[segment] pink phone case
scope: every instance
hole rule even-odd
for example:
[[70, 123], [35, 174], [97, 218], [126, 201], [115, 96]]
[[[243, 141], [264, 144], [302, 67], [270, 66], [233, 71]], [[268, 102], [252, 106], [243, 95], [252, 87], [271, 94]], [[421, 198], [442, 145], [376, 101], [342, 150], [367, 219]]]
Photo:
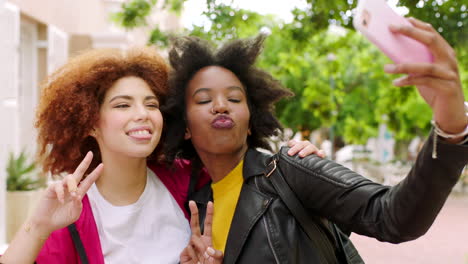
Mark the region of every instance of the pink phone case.
[[359, 0], [353, 23], [355, 28], [361, 32], [365, 36], [381, 50], [385, 54], [396, 63], [425, 63], [434, 61], [432, 55], [428, 48], [423, 44], [415, 40], [400, 34], [394, 34], [389, 29], [389, 24], [400, 25], [408, 25], [412, 26], [410, 22], [398, 14], [387, 4], [385, 0]]

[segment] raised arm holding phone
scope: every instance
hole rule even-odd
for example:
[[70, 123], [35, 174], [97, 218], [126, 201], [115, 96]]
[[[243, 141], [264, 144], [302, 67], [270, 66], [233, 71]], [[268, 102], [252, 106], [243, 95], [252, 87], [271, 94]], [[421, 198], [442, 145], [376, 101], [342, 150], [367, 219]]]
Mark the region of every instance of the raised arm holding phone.
[[[387, 73], [396, 74], [406, 74], [406, 76], [397, 79], [392, 83], [396, 86], [407, 86], [412, 85], [416, 86], [420, 94], [432, 109], [434, 116], [433, 123], [436, 132], [450, 142], [460, 142], [468, 133], [468, 117], [466, 113], [464, 100], [456, 57], [454, 50], [430, 24], [414, 18], [405, 18], [399, 15], [388, 6], [385, 0], [360, 0], [357, 7], [356, 15], [353, 21], [355, 27], [395, 63], [391, 65], [385, 65], [384, 69]], [[437, 152], [434, 151], [434, 158]]]

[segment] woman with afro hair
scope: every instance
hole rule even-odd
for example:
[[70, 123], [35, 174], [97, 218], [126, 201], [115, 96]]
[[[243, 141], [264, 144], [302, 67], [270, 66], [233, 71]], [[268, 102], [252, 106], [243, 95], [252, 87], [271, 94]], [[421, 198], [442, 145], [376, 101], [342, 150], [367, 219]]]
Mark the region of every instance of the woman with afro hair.
[[[402, 34], [426, 44], [434, 55], [434, 63], [385, 65], [386, 73], [403, 73], [408, 75], [393, 82], [397, 86], [415, 85], [433, 111], [435, 128], [421, 151], [413, 168], [402, 182], [392, 187], [375, 183], [334, 162], [314, 155], [304, 158], [287, 156], [287, 147], [274, 156], [258, 152], [257, 148], [269, 148], [267, 138], [277, 134], [281, 127], [273, 113], [274, 103], [292, 94], [268, 73], [256, 67], [255, 62], [262, 49], [264, 37], [232, 41], [217, 49], [200, 39], [189, 37], [179, 39], [170, 52], [169, 59], [173, 70], [169, 78], [169, 95], [166, 107], [167, 131], [172, 136], [166, 141], [168, 160], [182, 158], [204, 165], [212, 182], [189, 194], [193, 235], [190, 244], [184, 251], [185, 260], [197, 259], [192, 252], [207, 252], [206, 257], [213, 261], [226, 264], [241, 263], [356, 263], [363, 262], [347, 242], [340, 229], [345, 233], [354, 232], [388, 242], [397, 243], [415, 239], [428, 231], [468, 161], [468, 118], [464, 109], [464, 98], [455, 55], [448, 43], [428, 24], [415, 19], [408, 19], [414, 27], [391, 28], [397, 34]], [[206, 207], [212, 200], [214, 204], [214, 217], [205, 220]], [[202, 231], [208, 220], [211, 228], [206, 232]], [[211, 215], [211, 208], [206, 215]]]

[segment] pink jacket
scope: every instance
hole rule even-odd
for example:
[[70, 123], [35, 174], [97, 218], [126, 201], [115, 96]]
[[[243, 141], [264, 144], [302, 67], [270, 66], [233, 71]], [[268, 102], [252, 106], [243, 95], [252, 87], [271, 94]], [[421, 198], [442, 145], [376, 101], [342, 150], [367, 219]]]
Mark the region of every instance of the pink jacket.
[[[60, 264], [64, 263], [73, 264], [80, 264], [81, 262], [75, 248], [68, 229], [65, 228], [54, 231], [46, 241], [37, 258], [35, 263]], [[155, 172], [173, 196], [185, 214], [186, 218], [189, 219], [189, 214], [185, 208], [185, 204], [187, 201], [188, 189], [190, 178], [191, 167], [188, 161], [178, 160], [175, 165], [177, 170], [173, 171], [168, 169], [162, 165], [152, 164], [148, 164], [148, 167]], [[83, 207], [80, 217], [75, 223], [78, 232], [81, 239], [90, 264], [104, 264], [104, 258], [102, 252], [100, 241], [96, 225], [88, 197], [86, 196], [82, 199]], [[202, 179], [197, 186], [202, 186], [208, 182], [209, 178], [207, 174], [203, 173]]]

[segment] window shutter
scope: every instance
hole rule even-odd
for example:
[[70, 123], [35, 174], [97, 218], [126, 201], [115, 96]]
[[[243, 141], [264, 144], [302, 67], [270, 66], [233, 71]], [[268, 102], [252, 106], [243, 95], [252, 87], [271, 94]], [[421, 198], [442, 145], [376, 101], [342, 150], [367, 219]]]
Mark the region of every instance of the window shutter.
[[2, 36], [0, 39], [0, 83], [2, 87], [0, 90], [0, 99], [13, 98], [17, 98], [18, 88], [18, 60], [20, 24], [20, 20], [19, 9], [15, 6], [8, 3], [0, 4], [0, 31]]
[[19, 55], [19, 41], [20, 13], [18, 7], [6, 2], [0, 1], [0, 30], [1, 34], [0, 43], [0, 123], [2, 127], [0, 130], [0, 246], [4, 245], [6, 230], [5, 217], [6, 165], [9, 151], [18, 151], [18, 106], [18, 101]]
[[48, 74], [53, 73], [56, 69], [60, 67], [66, 63], [68, 58], [68, 34], [62, 31], [55, 26], [49, 25], [48, 28], [48, 50], [47, 48], [48, 53], [47, 57], [48, 61]]

